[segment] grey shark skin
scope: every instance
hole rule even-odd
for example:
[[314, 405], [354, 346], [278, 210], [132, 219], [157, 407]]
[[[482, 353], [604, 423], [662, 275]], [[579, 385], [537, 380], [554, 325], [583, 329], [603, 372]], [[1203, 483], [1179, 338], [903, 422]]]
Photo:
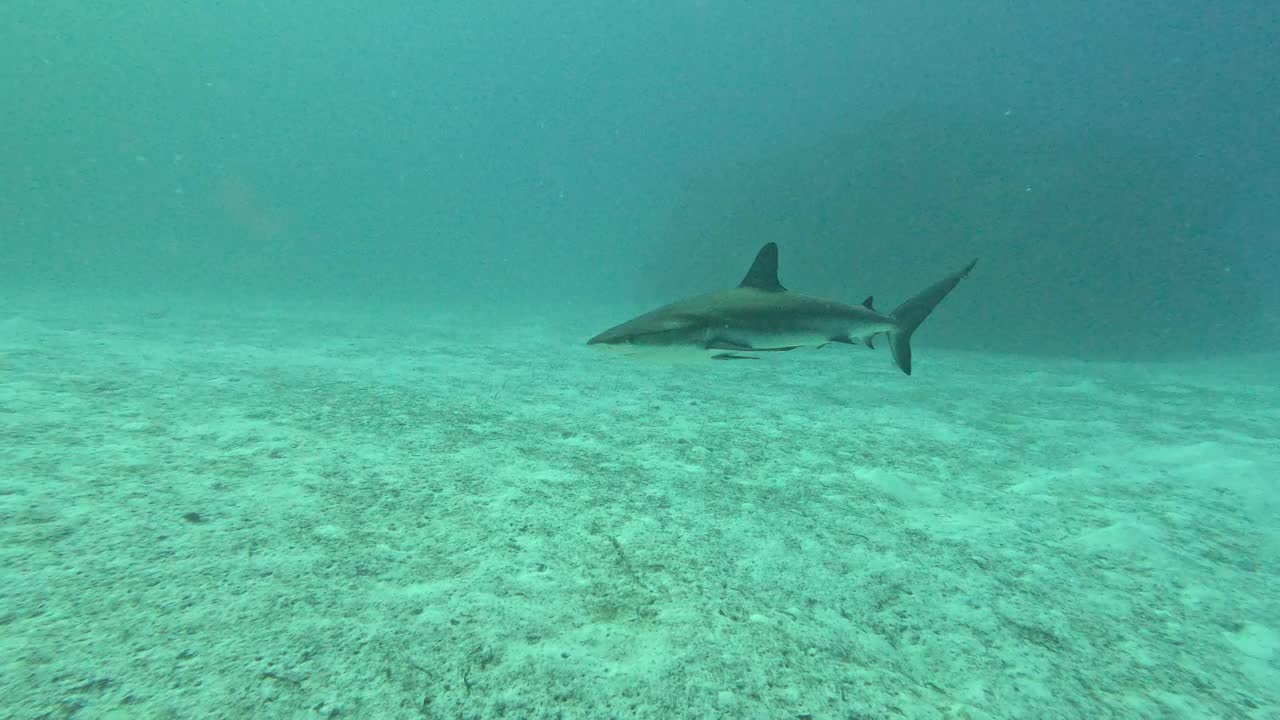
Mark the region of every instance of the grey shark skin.
[[588, 346], [635, 355], [727, 359], [758, 359], [755, 354], [787, 351], [802, 347], [820, 347], [830, 343], [864, 343], [872, 348], [874, 337], [886, 334], [895, 364], [908, 376], [912, 372], [911, 337], [928, 315], [975, 266], [977, 259], [935, 283], [884, 315], [875, 309], [870, 297], [859, 306], [789, 292], [778, 280], [778, 247], [773, 242], [764, 245], [744, 278], [737, 288], [708, 293], [669, 304], [612, 328], [590, 339]]

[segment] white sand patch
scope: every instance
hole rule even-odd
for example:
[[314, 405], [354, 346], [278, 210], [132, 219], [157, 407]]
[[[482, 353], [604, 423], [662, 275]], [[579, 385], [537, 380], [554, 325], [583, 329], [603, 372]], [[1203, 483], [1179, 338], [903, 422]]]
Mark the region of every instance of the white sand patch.
[[1264, 362], [1141, 365], [1038, 361], [943, 352], [918, 342], [915, 377], [901, 376], [883, 352], [839, 347], [749, 363], [647, 364], [587, 351], [580, 343], [598, 329], [572, 308], [514, 319], [487, 312], [107, 302], [38, 299], [10, 305], [0, 327], [0, 717], [26, 718], [564, 717], [1267, 718], [1280, 716], [1280, 435], [1280, 391]]

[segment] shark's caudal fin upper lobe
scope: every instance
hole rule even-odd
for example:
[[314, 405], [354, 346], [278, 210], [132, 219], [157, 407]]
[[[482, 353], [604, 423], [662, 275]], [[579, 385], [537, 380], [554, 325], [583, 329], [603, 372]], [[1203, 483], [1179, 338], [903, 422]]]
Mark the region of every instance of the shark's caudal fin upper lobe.
[[910, 375], [912, 371], [912, 355], [910, 341], [913, 333], [933, 310], [976, 265], [976, 259], [962, 269], [947, 276], [898, 306], [890, 314], [897, 323], [897, 328], [888, 333], [889, 344], [895, 362], [905, 374]]

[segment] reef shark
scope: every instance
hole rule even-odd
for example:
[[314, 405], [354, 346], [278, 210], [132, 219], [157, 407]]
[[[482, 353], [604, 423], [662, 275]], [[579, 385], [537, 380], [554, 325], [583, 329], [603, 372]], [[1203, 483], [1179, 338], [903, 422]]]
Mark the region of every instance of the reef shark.
[[976, 265], [977, 259], [913, 296], [886, 315], [874, 309], [872, 296], [858, 306], [790, 292], [778, 281], [778, 246], [770, 241], [761, 248], [747, 274], [736, 288], [708, 293], [666, 305], [603, 332], [588, 341], [589, 346], [634, 355], [702, 357], [714, 359], [758, 359], [757, 354], [788, 351], [803, 347], [819, 347], [832, 343], [864, 343], [874, 349], [873, 339], [886, 334], [894, 362], [908, 376], [912, 371], [911, 336], [934, 309]]

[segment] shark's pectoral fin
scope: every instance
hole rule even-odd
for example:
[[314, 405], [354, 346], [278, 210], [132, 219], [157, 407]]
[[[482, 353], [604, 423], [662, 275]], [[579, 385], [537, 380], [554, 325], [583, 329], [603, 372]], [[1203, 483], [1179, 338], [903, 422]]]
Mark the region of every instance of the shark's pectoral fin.
[[749, 356], [732, 354], [730, 353], [722, 353], [712, 356], [712, 360], [757, 360], [760, 358]]
[[855, 342], [850, 336], [846, 334], [846, 335], [837, 336], [833, 336], [827, 339], [829, 343], [855, 344]]

